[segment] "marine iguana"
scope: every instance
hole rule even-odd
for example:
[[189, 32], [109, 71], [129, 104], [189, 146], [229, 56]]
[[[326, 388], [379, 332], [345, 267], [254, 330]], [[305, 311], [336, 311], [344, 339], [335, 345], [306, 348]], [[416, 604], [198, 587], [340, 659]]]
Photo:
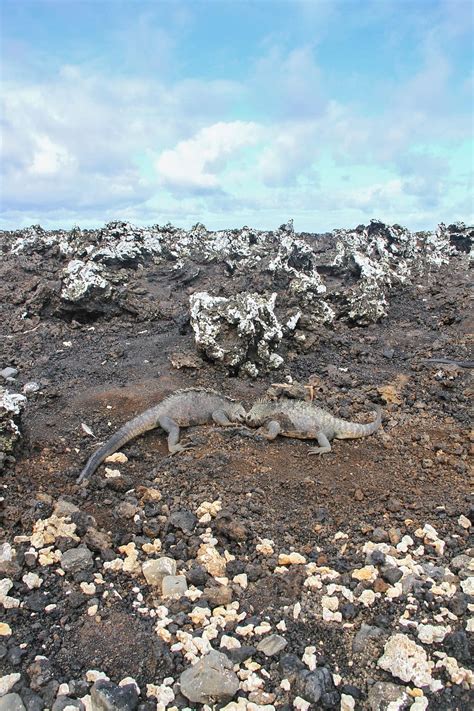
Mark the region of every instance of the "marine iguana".
[[90, 477], [104, 460], [108, 456], [115, 452], [132, 439], [144, 433], [157, 427], [161, 427], [168, 435], [167, 442], [170, 455], [187, 449], [192, 445], [179, 443], [180, 427], [186, 427], [213, 422], [221, 426], [230, 426], [235, 422], [245, 422], [246, 411], [242, 404], [215, 391], [202, 388], [190, 388], [176, 391], [170, 395], [157, 405], [145, 411], [126, 423], [96, 451], [92, 454], [77, 480], [77, 484]]
[[279, 435], [287, 437], [302, 439], [316, 439], [320, 446], [309, 449], [309, 454], [321, 454], [331, 451], [330, 440], [335, 439], [346, 439], [364, 437], [373, 433], [381, 426], [381, 408], [376, 406], [376, 417], [373, 422], [366, 424], [355, 423], [334, 417], [329, 413], [310, 402], [285, 399], [277, 401], [263, 399], [255, 402], [247, 414], [246, 423], [253, 427], [260, 427], [257, 433], [269, 440], [273, 440]]

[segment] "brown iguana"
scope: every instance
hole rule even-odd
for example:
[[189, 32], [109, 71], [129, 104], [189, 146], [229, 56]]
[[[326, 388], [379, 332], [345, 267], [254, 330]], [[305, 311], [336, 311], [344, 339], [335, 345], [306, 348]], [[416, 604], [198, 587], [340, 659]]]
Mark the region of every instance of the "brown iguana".
[[263, 399], [256, 401], [248, 412], [246, 420], [247, 424], [253, 427], [260, 427], [257, 433], [269, 440], [274, 440], [278, 435], [301, 439], [316, 439], [321, 446], [309, 449], [309, 454], [321, 454], [331, 451], [330, 439], [346, 439], [364, 437], [373, 433], [381, 426], [381, 408], [377, 406], [376, 420], [368, 424], [359, 424], [337, 418], [310, 402], [285, 399], [277, 401]]
[[191, 445], [179, 443], [180, 427], [186, 427], [213, 422], [222, 426], [230, 426], [235, 422], [245, 422], [246, 411], [242, 404], [215, 391], [202, 388], [190, 388], [174, 392], [157, 405], [145, 411], [125, 424], [91, 456], [77, 480], [77, 484], [90, 477], [105, 458], [115, 452], [132, 439], [150, 430], [159, 427], [168, 433], [167, 443], [169, 452], [173, 454], [187, 449]]

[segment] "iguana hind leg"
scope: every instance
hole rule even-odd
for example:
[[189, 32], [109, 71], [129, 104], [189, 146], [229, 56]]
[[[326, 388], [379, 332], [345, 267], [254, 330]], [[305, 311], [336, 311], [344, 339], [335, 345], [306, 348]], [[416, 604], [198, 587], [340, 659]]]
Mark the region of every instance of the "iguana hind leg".
[[158, 420], [159, 425], [164, 431], [168, 433], [167, 441], [169, 453], [174, 454], [187, 450], [192, 446], [190, 443], [184, 444], [179, 443], [180, 429], [178, 425], [170, 417], [163, 415]]
[[331, 445], [328, 439], [324, 433], [320, 432], [315, 435], [320, 446], [311, 448], [308, 451], [309, 454], [320, 454], [326, 453], [331, 451]]

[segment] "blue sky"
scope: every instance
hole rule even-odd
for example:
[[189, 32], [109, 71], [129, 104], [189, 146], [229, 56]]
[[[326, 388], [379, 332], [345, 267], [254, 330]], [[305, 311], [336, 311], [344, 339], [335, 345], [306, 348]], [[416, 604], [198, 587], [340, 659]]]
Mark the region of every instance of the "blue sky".
[[9, 229], [38, 223], [45, 227], [97, 226], [116, 218], [139, 224], [167, 223], [188, 227], [199, 221], [212, 229], [246, 225], [271, 229], [293, 217], [296, 229], [319, 232], [368, 222], [373, 217], [417, 229], [432, 228], [440, 221], [473, 220], [473, 2], [467, 0], [115, 0], [0, 0], [1, 20], [2, 169], [0, 227]]

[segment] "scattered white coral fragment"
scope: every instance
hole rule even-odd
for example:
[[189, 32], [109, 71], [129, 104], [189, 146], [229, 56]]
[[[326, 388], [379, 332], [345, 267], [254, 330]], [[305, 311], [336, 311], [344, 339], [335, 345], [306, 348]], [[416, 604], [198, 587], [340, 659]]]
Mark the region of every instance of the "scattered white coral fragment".
[[442, 642], [447, 634], [452, 630], [449, 626], [444, 626], [440, 625], [436, 626], [429, 624], [421, 624], [421, 622], [418, 626], [417, 633], [418, 638], [422, 643], [426, 644], [430, 644]]
[[30, 540], [33, 547], [37, 549], [45, 547], [55, 542], [57, 538], [69, 538], [76, 541], [81, 539], [75, 534], [76, 524], [69, 522], [63, 517], [59, 517], [54, 514], [46, 519], [40, 519], [35, 522], [33, 526], [33, 532]]
[[386, 643], [384, 649], [384, 653], [377, 662], [380, 667], [406, 683], [412, 682], [419, 686], [431, 686], [433, 682], [431, 672], [434, 667], [434, 663], [428, 661], [425, 650], [404, 634], [397, 633], [390, 638]]
[[4, 578], [0, 580], [0, 603], [5, 609], [9, 609], [18, 608], [20, 604], [20, 600], [17, 599], [8, 595], [9, 590], [13, 587], [13, 581], [8, 578]]
[[474, 687], [474, 673], [471, 669], [466, 669], [460, 666], [455, 658], [449, 656], [443, 652], [435, 652], [433, 656], [438, 657], [438, 661], [436, 663], [436, 669], [444, 668], [449, 675], [452, 683], [465, 685], [465, 686], [470, 688]]
[[263, 538], [256, 546], [256, 551], [262, 555], [269, 556], [273, 555], [274, 551], [274, 541], [270, 539]]
[[33, 589], [38, 588], [42, 585], [43, 580], [39, 575], [33, 572], [29, 572], [22, 576], [22, 580], [27, 586], [30, 590]]
[[280, 554], [278, 557], [278, 564], [284, 566], [293, 565], [297, 565], [306, 564], [306, 558], [300, 554], [296, 552], [292, 552], [289, 554]]

